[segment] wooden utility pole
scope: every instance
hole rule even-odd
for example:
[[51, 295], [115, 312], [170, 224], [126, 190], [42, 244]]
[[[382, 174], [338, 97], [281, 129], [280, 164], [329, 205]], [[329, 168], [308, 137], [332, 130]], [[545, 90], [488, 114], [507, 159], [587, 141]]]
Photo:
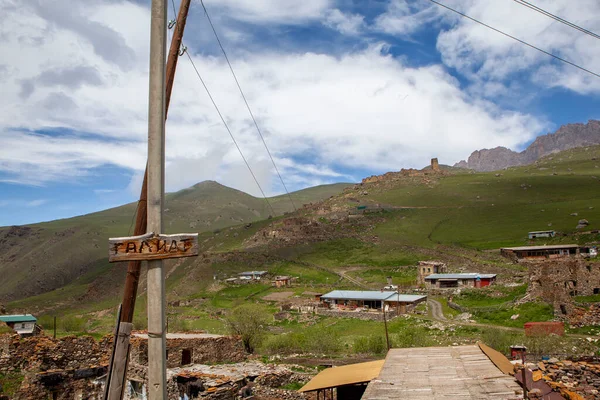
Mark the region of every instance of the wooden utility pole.
[[[147, 232], [161, 233], [163, 228], [164, 189], [165, 149], [165, 70], [167, 23], [167, 0], [152, 0], [151, 15], [149, 81], [148, 134], [148, 177]], [[148, 262], [147, 280], [148, 330], [148, 400], [166, 400], [167, 396], [166, 385], [166, 354], [165, 315], [166, 317], [164, 260], [153, 260]]]
[[[383, 318], [385, 330], [386, 340], [387, 349], [389, 352], [390, 348], [390, 344], [388, 330], [387, 323], [385, 305], [383, 308]], [[385, 302], [382, 303], [385, 304]]]
[[[166, 70], [166, 91], [165, 119], [167, 118], [174, 78], [179, 56], [179, 50], [181, 46], [188, 13], [190, 4], [190, 0], [182, 0], [179, 11], [176, 25], [170, 47]], [[141, 261], [135, 260], [129, 262], [123, 298], [123, 304], [121, 322], [132, 322], [134, 313], [141, 267]], [[138, 207], [134, 231], [134, 235], [144, 235], [147, 231], [147, 186], [148, 168], [146, 167]]]
[[[141, 269], [141, 260], [129, 260], [122, 305], [122, 309], [120, 315], [121, 329], [115, 336], [115, 368], [111, 369], [107, 382], [112, 388], [107, 398], [111, 400], [120, 400], [123, 395], [128, 364], [129, 344]], [[190, 0], [182, 0], [179, 11], [170, 48], [166, 69], [165, 94], [164, 118], [166, 121], [176, 68], [190, 4]], [[147, 230], [147, 199], [148, 177], [148, 164], [145, 170], [142, 187], [138, 204], [134, 233], [137, 236], [145, 234]]]

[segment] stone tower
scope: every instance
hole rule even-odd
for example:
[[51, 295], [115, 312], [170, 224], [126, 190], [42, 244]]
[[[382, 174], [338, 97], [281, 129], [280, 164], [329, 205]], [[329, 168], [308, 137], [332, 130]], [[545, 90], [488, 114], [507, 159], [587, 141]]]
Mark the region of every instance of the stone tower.
[[439, 163], [437, 158], [432, 158], [431, 161], [431, 169], [434, 171], [440, 171]]

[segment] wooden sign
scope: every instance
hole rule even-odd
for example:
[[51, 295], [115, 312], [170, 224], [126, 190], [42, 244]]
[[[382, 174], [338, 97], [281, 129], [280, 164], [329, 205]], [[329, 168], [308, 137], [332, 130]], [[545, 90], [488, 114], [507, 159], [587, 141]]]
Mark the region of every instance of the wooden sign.
[[198, 256], [198, 234], [177, 234], [169, 235], [149, 233], [144, 235], [128, 237], [114, 238], [109, 238], [109, 262], [129, 261], [136, 260], [144, 261], [162, 259]]

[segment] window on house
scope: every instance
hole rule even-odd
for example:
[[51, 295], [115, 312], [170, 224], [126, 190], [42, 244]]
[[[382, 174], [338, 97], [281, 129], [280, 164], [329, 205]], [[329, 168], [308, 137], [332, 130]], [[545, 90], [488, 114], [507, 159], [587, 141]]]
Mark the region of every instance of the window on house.
[[600, 294], [600, 288], [594, 288], [593, 290], [593, 294]]
[[25, 329], [25, 325], [27, 324], [23, 323], [21, 325], [22, 330], [23, 329]]

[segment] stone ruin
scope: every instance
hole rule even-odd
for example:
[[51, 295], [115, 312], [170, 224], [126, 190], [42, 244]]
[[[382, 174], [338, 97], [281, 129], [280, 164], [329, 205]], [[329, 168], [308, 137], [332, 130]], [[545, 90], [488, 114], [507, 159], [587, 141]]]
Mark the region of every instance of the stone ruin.
[[[86, 399], [93, 400], [102, 398], [106, 373], [112, 348], [112, 336], [107, 336], [99, 342], [89, 336], [76, 337], [72, 336], [56, 339], [44, 335], [21, 339], [18, 335], [6, 334], [0, 336], [0, 374], [21, 373], [24, 378], [20, 387], [10, 400], [36, 400], [50, 398], [58, 400]], [[232, 363], [244, 361], [247, 357], [240, 339], [236, 337], [213, 335], [209, 335], [186, 338], [182, 336], [167, 340], [168, 368], [179, 367], [184, 363]], [[132, 337], [128, 381], [125, 399], [134, 399], [133, 394], [143, 388], [147, 380], [147, 340], [142, 337]]]
[[527, 261], [523, 263], [529, 267], [529, 281], [527, 293], [525, 299], [529, 300], [540, 299], [554, 305], [555, 315], [560, 319], [565, 319], [575, 311], [576, 307], [573, 300], [573, 296], [586, 296], [600, 294], [600, 264], [578, 258], [580, 259], [565, 259], [538, 261]]
[[432, 158], [431, 161], [431, 167], [432, 171], [437, 172], [441, 171], [440, 170], [439, 163], [437, 158]]

